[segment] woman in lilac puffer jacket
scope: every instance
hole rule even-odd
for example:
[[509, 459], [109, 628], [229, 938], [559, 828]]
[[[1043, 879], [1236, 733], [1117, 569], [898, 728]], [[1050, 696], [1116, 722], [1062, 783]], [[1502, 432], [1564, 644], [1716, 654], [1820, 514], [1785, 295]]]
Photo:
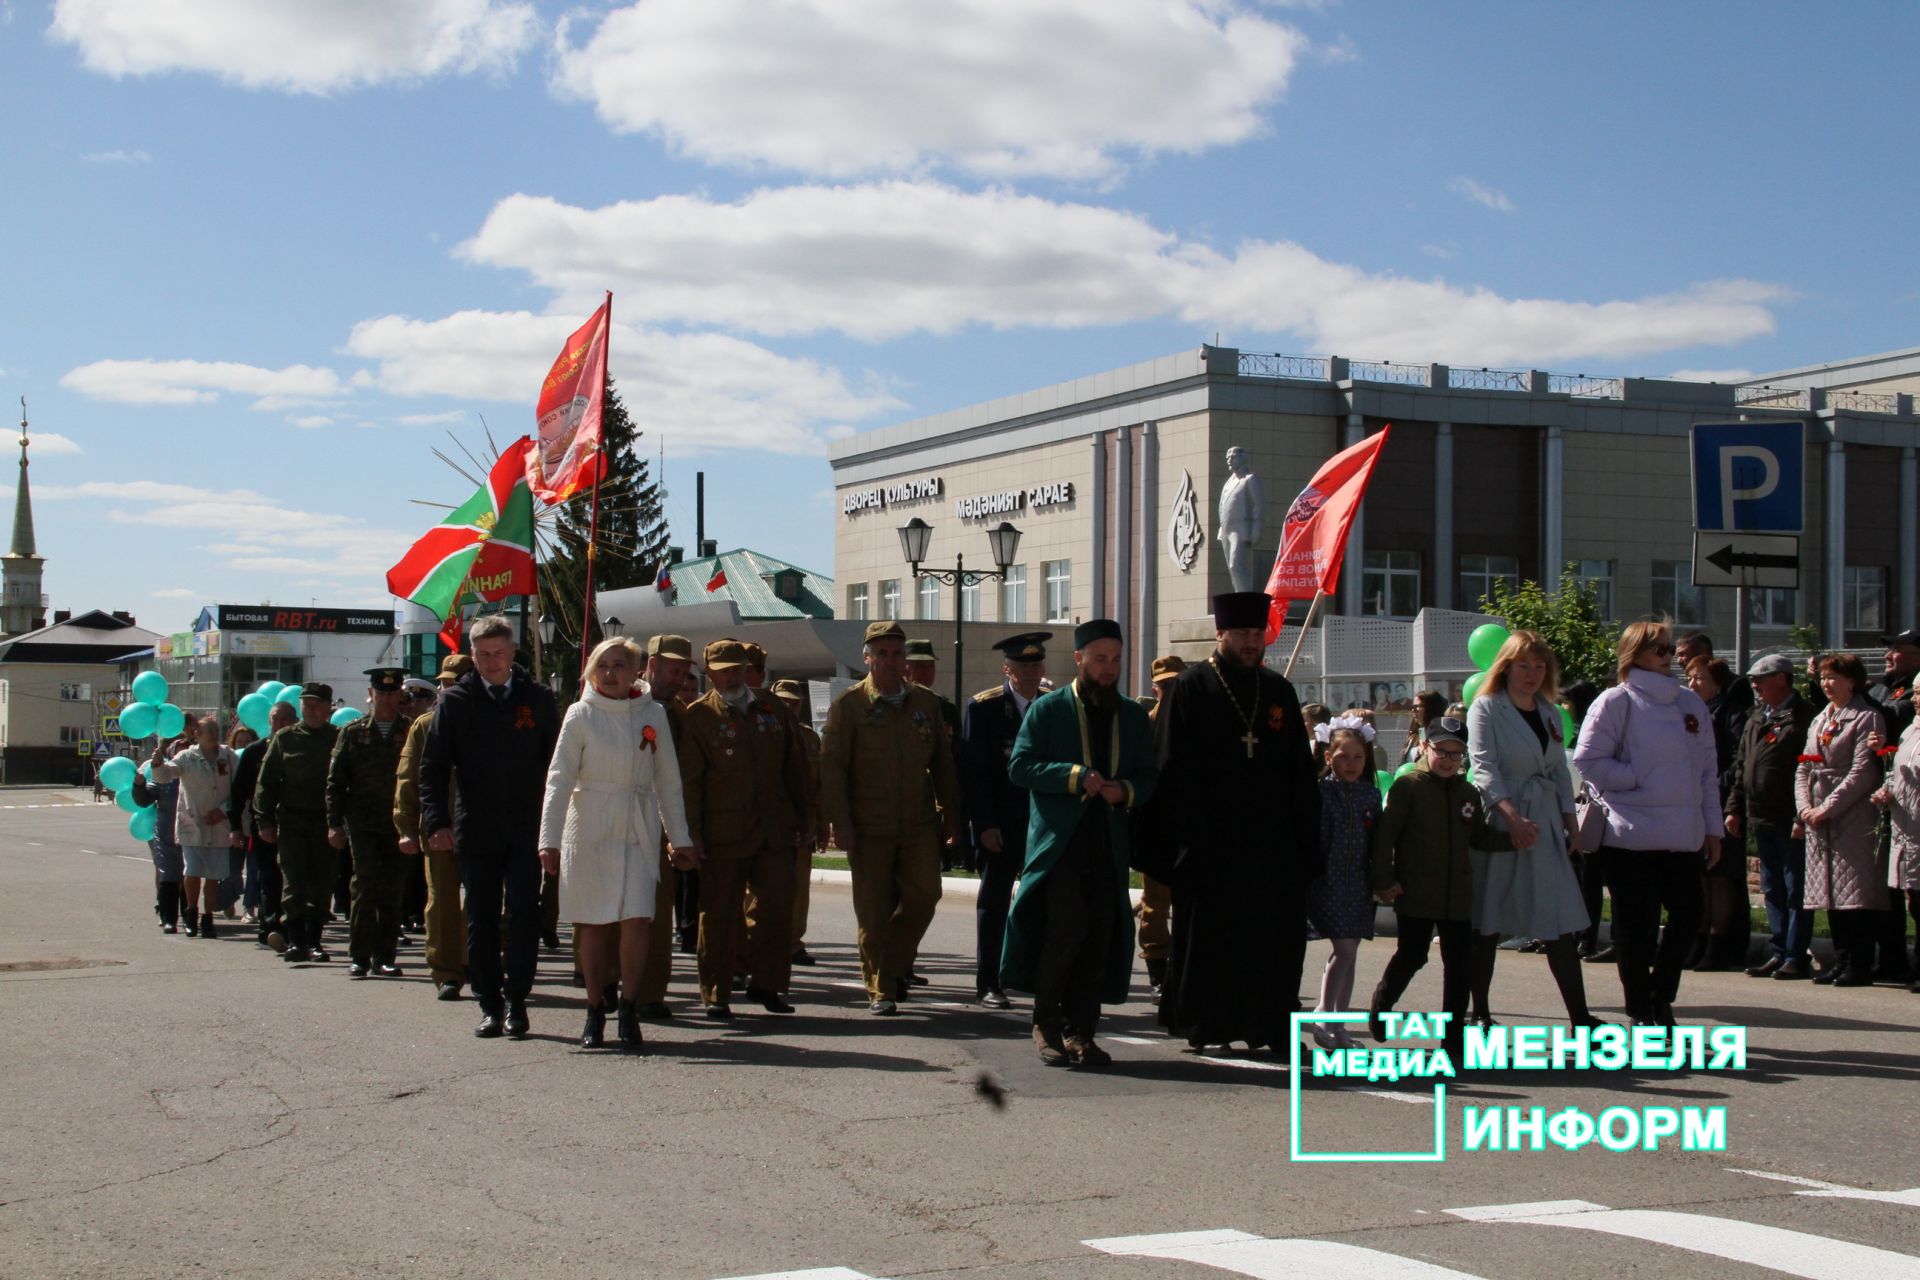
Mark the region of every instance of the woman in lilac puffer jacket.
[[[1612, 932], [1617, 966], [1628, 1015], [1638, 1024], [1673, 1025], [1672, 1007], [1685, 959], [1703, 912], [1700, 871], [1718, 862], [1724, 826], [1719, 800], [1717, 755], [1710, 714], [1704, 702], [1672, 675], [1673, 638], [1668, 622], [1644, 621], [1628, 625], [1619, 641], [1619, 684], [1598, 696], [1583, 723], [1572, 763], [1608, 811], [1602, 855], [1612, 900]], [[1668, 916], [1665, 934], [1660, 933], [1661, 910]]]

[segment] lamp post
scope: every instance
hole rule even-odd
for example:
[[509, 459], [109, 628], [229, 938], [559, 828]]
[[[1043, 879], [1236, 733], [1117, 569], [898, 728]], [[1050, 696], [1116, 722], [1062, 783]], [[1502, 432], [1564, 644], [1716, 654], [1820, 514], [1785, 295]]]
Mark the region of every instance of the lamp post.
[[963, 556], [957, 554], [952, 569], [928, 568], [924, 564], [934, 528], [917, 515], [898, 531], [904, 558], [909, 562], [912, 579], [917, 582], [925, 577], [955, 587], [954, 700], [956, 707], [964, 705], [962, 668], [964, 653], [964, 638], [961, 599], [965, 588], [989, 580], [1004, 580], [1017, 552], [1021, 531], [1005, 520], [986, 533], [996, 566], [994, 570], [965, 570]]
[[[549, 615], [542, 612], [537, 621], [537, 632], [542, 646], [541, 650], [543, 661], [545, 652], [552, 648], [557, 630], [557, 622]], [[557, 667], [553, 670], [545, 672], [544, 676], [551, 690], [558, 694], [559, 674]]]

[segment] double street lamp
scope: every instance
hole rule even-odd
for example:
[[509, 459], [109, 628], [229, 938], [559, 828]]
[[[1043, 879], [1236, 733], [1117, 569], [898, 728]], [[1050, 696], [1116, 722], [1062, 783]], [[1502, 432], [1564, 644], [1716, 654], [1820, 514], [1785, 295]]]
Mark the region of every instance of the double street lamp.
[[986, 533], [996, 567], [992, 570], [965, 570], [963, 556], [957, 554], [952, 569], [925, 567], [925, 562], [934, 527], [917, 516], [898, 529], [904, 559], [908, 560], [913, 581], [930, 578], [955, 587], [954, 690], [953, 700], [957, 708], [964, 705], [962, 665], [964, 654], [963, 610], [961, 604], [965, 588], [990, 580], [1004, 580], [1016, 556], [1022, 532], [1005, 520]]

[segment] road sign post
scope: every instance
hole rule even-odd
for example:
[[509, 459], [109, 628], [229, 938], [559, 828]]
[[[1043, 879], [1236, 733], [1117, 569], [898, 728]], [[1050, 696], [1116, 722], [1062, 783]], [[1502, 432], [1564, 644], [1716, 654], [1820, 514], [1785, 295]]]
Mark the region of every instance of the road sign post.
[[1804, 480], [1805, 422], [1796, 420], [1694, 425], [1691, 436], [1695, 536], [1693, 581], [1696, 586], [1733, 586], [1735, 593], [1735, 654], [1738, 671], [1744, 672], [1750, 661], [1748, 592], [1751, 587], [1798, 589], [1799, 535], [1804, 530]]

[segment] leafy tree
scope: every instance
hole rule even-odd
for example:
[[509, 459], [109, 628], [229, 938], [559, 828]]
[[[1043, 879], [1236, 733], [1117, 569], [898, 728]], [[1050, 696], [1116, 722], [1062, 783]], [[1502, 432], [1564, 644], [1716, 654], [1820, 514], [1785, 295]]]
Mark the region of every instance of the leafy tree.
[[1564, 683], [1583, 679], [1603, 687], [1612, 682], [1617, 662], [1618, 628], [1604, 620], [1594, 585], [1578, 576], [1577, 565], [1568, 564], [1563, 571], [1559, 589], [1550, 593], [1537, 581], [1524, 580], [1515, 589], [1502, 580], [1495, 581], [1492, 592], [1479, 601], [1481, 612], [1504, 619], [1511, 630], [1531, 630], [1541, 635], [1560, 661]]

